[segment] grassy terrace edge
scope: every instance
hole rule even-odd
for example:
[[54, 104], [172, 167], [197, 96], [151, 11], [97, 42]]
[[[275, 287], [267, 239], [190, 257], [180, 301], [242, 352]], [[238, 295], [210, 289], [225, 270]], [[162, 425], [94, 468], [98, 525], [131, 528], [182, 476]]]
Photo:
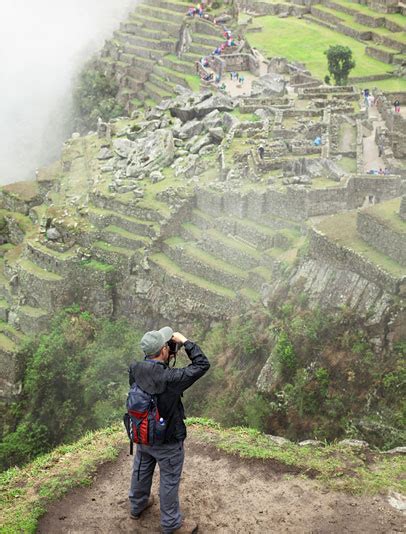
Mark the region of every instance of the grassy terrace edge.
[[[212, 420], [191, 417], [187, 422], [190, 439], [197, 447], [200, 443], [208, 444], [225, 453], [243, 458], [253, 458], [264, 462], [271, 460], [285, 466], [287, 475], [295, 473], [313, 478], [320, 484], [332, 490], [341, 490], [357, 494], [376, 494], [391, 490], [406, 492], [406, 482], [402, 476], [406, 469], [406, 456], [391, 456], [360, 452], [335, 444], [316, 449], [291, 443], [281, 446], [275, 444], [265, 435], [256, 430], [242, 427], [224, 429]], [[5, 534], [20, 532], [27, 534], [36, 532], [38, 521], [52, 501], [58, 500], [74, 487], [91, 485], [94, 475], [101, 464], [115, 460], [127, 441], [123, 426], [118, 424], [111, 427], [87, 434], [74, 444], [61, 446], [21, 468], [12, 468], [0, 474], [0, 533]]]

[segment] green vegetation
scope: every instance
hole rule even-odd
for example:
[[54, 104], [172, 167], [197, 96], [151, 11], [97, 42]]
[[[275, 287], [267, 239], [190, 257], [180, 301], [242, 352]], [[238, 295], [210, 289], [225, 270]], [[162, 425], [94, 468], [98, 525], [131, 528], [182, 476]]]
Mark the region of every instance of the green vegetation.
[[19, 355], [20, 363], [20, 372], [23, 388], [20, 403], [10, 406], [9, 429], [2, 429], [5, 434], [0, 445], [0, 464], [3, 468], [18, 464], [24, 464], [39, 454], [47, 451], [62, 442], [69, 442], [77, 439], [87, 430], [93, 430], [115, 421], [121, 417], [127, 390], [127, 368], [137, 349], [140, 335], [124, 321], [113, 322], [95, 318], [77, 306], [62, 312], [54, 319], [50, 332], [39, 339], [30, 343]]
[[47, 505], [51, 502], [59, 499], [73, 487], [91, 485], [93, 474], [101, 463], [115, 459], [124, 441], [124, 433], [121, 425], [95, 432], [88, 433], [79, 441], [70, 445], [63, 445], [55, 449], [51, 453], [41, 456], [25, 468], [12, 468], [0, 475], [0, 521], [2, 534], [12, 534], [19, 532], [26, 534], [32, 534], [36, 532], [39, 518], [44, 514]]
[[[355, 77], [386, 73], [390, 70], [390, 66], [365, 55], [365, 44], [344, 35], [340, 35], [329, 29], [304, 20], [291, 17], [284, 19], [274, 16], [267, 16], [255, 19], [255, 26], [262, 26], [262, 32], [250, 34], [249, 39], [251, 45], [263, 51], [267, 57], [280, 56], [305, 63], [314, 76], [323, 79], [326, 73], [326, 62], [324, 52], [330, 45], [338, 44], [351, 48], [356, 65], [352, 73]], [[281, 39], [269, 38], [273, 35], [283, 35]], [[406, 86], [406, 80], [403, 85]]]
[[88, 129], [95, 128], [97, 121], [99, 117], [106, 121], [125, 114], [124, 109], [117, 103], [116, 96], [118, 91], [118, 87], [114, 81], [89, 65], [80, 74], [75, 87], [73, 96], [74, 108], [74, 112], [78, 122], [78, 126], [82, 129]]
[[[225, 426], [242, 425], [295, 440], [313, 438], [329, 441], [345, 437], [365, 439], [372, 445], [382, 448], [389, 448], [404, 444], [406, 423], [405, 381], [406, 345], [399, 342], [390, 350], [386, 349], [379, 355], [375, 354], [361, 321], [346, 309], [336, 314], [308, 310], [306, 296], [298, 292], [293, 296], [280, 294], [274, 295], [270, 313], [259, 308], [233, 319], [227, 326], [221, 324], [209, 332], [202, 343], [212, 362], [211, 372], [195, 385], [193, 394], [185, 400], [190, 414], [213, 418]], [[268, 369], [263, 380], [266, 388], [258, 392], [257, 383], [259, 374], [264, 367]], [[286, 302], [280, 307], [281, 300]]]
[[340, 45], [330, 46], [325, 53], [327, 57], [328, 66], [328, 70], [334, 79], [336, 85], [345, 85], [347, 84], [350, 71], [354, 68], [356, 64], [352, 57], [352, 52], [350, 48]]

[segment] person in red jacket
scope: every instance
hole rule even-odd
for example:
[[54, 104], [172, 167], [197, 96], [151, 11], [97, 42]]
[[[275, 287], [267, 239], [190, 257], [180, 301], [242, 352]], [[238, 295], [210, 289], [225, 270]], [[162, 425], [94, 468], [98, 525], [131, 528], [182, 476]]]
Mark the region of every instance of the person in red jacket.
[[[207, 372], [210, 366], [209, 361], [197, 344], [189, 340], [181, 333], [175, 332], [168, 326], [156, 331], [146, 332], [141, 341], [141, 347], [144, 353], [144, 361], [132, 363], [129, 370], [130, 387], [135, 383], [146, 392], [157, 396], [157, 400], [159, 413], [166, 423], [166, 431], [164, 443], [160, 445], [137, 445], [137, 451], [134, 459], [129, 496], [131, 507], [131, 518], [139, 519], [143, 511], [152, 506], [154, 500], [150, 493], [154, 470], [157, 462], [160, 469], [160, 506], [162, 533], [190, 534], [197, 532], [198, 524], [181, 516], [178, 493], [184, 458], [184, 450], [183, 443], [186, 437], [185, 415], [181, 397], [184, 391]], [[191, 362], [187, 367], [181, 368], [168, 367], [173, 353], [170, 348], [174, 344], [183, 346]]]

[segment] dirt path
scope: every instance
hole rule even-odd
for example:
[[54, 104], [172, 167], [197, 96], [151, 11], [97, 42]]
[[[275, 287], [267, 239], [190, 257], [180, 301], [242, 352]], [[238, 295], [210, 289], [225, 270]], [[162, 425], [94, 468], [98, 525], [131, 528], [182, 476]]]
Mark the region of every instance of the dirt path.
[[[405, 516], [390, 507], [383, 497], [356, 497], [318, 489], [315, 482], [281, 471], [280, 466], [268, 461], [244, 461], [218, 452], [210, 446], [196, 445], [189, 439], [186, 446], [186, 459], [180, 494], [183, 512], [199, 522], [199, 533], [204, 534], [220, 533], [224, 534], [301, 533], [323, 534], [364, 533], [368, 534], [405, 532]], [[137, 523], [130, 518], [127, 494], [132, 459], [124, 449], [116, 462], [107, 464], [100, 469], [91, 487], [74, 490], [61, 501], [51, 506], [48, 513], [41, 521], [37, 534], [154, 534], [159, 532], [159, 513], [157, 479], [153, 485], [153, 493], [156, 497], [156, 502]]]
[[385, 165], [382, 159], [379, 155], [378, 147], [375, 141], [375, 134], [377, 126], [383, 126], [384, 123], [378, 110], [375, 106], [371, 106], [368, 111], [369, 118], [373, 120], [373, 128], [371, 134], [363, 139], [363, 148], [364, 168], [364, 172], [369, 172], [367, 171], [374, 170], [379, 171], [379, 169], [384, 169]]

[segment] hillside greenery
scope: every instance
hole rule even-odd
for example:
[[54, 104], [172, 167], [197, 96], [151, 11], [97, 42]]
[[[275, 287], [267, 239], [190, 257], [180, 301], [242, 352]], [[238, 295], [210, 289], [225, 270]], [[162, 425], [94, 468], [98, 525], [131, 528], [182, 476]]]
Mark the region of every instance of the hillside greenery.
[[[366, 439], [372, 446], [387, 449], [404, 444], [406, 437], [406, 343], [396, 343], [391, 350], [384, 350], [378, 355], [373, 350], [361, 321], [346, 309], [332, 315], [307, 309], [305, 296], [300, 294], [293, 299], [286, 299], [283, 306], [252, 310], [232, 320], [230, 324], [219, 324], [206, 332], [196, 327], [191, 337], [199, 341], [212, 362], [211, 370], [204, 378], [196, 383], [185, 399], [187, 414], [212, 418], [227, 427], [241, 425], [294, 440], [313, 438], [330, 441], [345, 437]], [[125, 321], [111, 321], [96, 318], [76, 306], [63, 311], [55, 318], [50, 332], [31, 342], [18, 356], [23, 390], [20, 400], [7, 407], [2, 422], [3, 439], [0, 445], [1, 468], [24, 464], [61, 443], [71, 443], [88, 431], [104, 427], [121, 419], [128, 387], [127, 365], [139, 354], [140, 333]], [[268, 371], [261, 394], [257, 387], [258, 377], [265, 364]], [[188, 365], [188, 358], [179, 354], [178, 365]]]
[[3, 439], [0, 445], [0, 461], [3, 468], [24, 463], [60, 444], [77, 440], [85, 431], [100, 428], [120, 419], [123, 414], [128, 382], [128, 366], [139, 347], [140, 334], [124, 321], [113, 322], [96, 318], [76, 306], [65, 310], [56, 317], [49, 332], [31, 343], [18, 355], [22, 384], [22, 394], [20, 400], [8, 407], [3, 430]]
[[[330, 441], [347, 437], [367, 440], [372, 446], [386, 449], [403, 445], [406, 439], [406, 342], [398, 342], [390, 349], [375, 352], [361, 320], [346, 308], [335, 314], [309, 310], [306, 305], [306, 295], [299, 295], [280, 306], [275, 306], [268, 311], [255, 310], [234, 319], [230, 326], [219, 325], [208, 333], [203, 346], [212, 359], [211, 372], [194, 386], [193, 395], [187, 397], [187, 412], [213, 418], [225, 426], [244, 425], [294, 440], [311, 438]], [[259, 393], [257, 387], [258, 376], [265, 363], [268, 371], [264, 380], [265, 392]]]
[[84, 130], [95, 129], [99, 116], [104, 122], [120, 116], [125, 115], [125, 110], [116, 100], [118, 90], [118, 86], [112, 78], [108, 77], [88, 64], [80, 73], [74, 86], [73, 95], [74, 115], [76, 118], [76, 127], [80, 130]]

